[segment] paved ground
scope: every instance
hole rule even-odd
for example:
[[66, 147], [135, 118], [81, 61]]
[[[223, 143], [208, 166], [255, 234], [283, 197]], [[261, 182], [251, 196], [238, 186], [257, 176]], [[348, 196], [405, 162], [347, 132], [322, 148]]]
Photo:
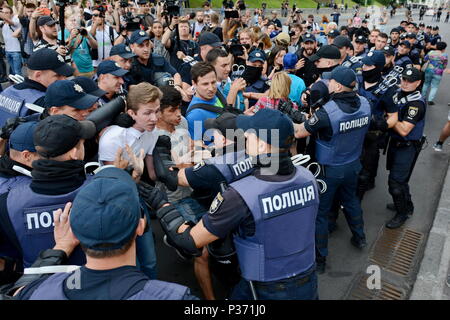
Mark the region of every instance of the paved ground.
[[[385, 208], [386, 203], [391, 202], [387, 187], [387, 172], [385, 168], [385, 157], [382, 156], [375, 189], [368, 192], [363, 202], [363, 206], [368, 247], [362, 251], [355, 249], [349, 242], [351, 235], [344, 218], [340, 216], [338, 223], [338, 230], [330, 236], [330, 247], [329, 266], [326, 274], [319, 276], [319, 294], [321, 299], [343, 299], [359, 274], [364, 271], [368, 263], [368, 256], [385, 222], [392, 217], [392, 213]], [[431, 227], [449, 162], [450, 150], [450, 145], [446, 144], [442, 153], [433, 152], [432, 144], [438, 139], [439, 133], [447, 118], [448, 109], [447, 102], [450, 102], [450, 95], [447, 89], [450, 84], [449, 76], [444, 76], [439, 92], [435, 100], [436, 105], [430, 107], [427, 111], [425, 132], [429, 142], [428, 146], [420, 155], [410, 183], [415, 209], [414, 216], [406, 223], [405, 227], [423, 233], [427, 238]], [[181, 262], [174, 252], [165, 248], [160, 239], [161, 232], [159, 226], [153, 222], [154, 229], [157, 236], [156, 243], [158, 253], [160, 278], [184, 284], [192, 288], [193, 292], [200, 295], [197, 283], [193, 277], [193, 268], [191, 262]], [[413, 277], [398, 285], [406, 288], [407, 296], [415, 279], [415, 277], [419, 264], [416, 264]], [[403, 20], [404, 14], [400, 13], [390, 21], [385, 30], [389, 30]], [[440, 29], [444, 40], [450, 39], [450, 32], [447, 24], [439, 23]], [[420, 257], [423, 253], [426, 242], [424, 240], [419, 252]], [[431, 24], [431, 17], [425, 17], [425, 24]], [[223, 297], [223, 291], [219, 290], [218, 297]]]

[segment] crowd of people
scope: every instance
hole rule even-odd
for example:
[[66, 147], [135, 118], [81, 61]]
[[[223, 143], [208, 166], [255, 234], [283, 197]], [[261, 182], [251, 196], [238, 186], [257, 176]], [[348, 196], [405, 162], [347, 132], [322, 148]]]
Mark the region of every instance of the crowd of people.
[[[283, 23], [276, 12], [266, 13], [266, 7], [249, 11], [239, 2], [226, 1], [221, 11], [212, 9], [208, 1], [195, 13], [181, 16], [178, 2], [88, 2], [15, 0], [12, 7], [4, 1], [0, 15], [5, 49], [0, 65], [3, 87], [0, 96], [0, 280], [3, 299], [110, 300], [176, 299], [198, 300], [186, 286], [158, 280], [156, 248], [150, 220], [157, 219], [164, 233], [163, 241], [184, 260], [190, 260], [204, 299], [216, 299], [212, 277], [218, 278], [232, 300], [318, 299], [317, 274], [327, 273], [328, 237], [336, 229], [339, 212], [344, 214], [352, 235], [349, 242], [359, 250], [367, 246], [361, 202], [367, 192], [375, 187], [381, 150], [387, 151], [388, 187], [392, 200], [386, 207], [394, 213], [385, 228], [399, 229], [415, 212], [408, 183], [424, 142], [425, 113], [434, 102], [443, 73], [448, 73], [447, 45], [439, 34], [439, 27], [406, 21], [388, 31], [376, 28], [356, 13], [344, 24], [339, 25], [340, 9], [319, 19], [283, 4]], [[450, 112], [448, 121], [433, 149], [439, 152], [450, 133]]]

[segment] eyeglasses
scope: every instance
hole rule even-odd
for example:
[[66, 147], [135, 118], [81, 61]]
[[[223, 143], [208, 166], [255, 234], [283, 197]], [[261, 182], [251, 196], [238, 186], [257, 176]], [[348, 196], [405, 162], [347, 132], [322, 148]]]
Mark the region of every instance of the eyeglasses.
[[93, 14], [94, 17], [98, 17], [100, 15], [98, 14]]

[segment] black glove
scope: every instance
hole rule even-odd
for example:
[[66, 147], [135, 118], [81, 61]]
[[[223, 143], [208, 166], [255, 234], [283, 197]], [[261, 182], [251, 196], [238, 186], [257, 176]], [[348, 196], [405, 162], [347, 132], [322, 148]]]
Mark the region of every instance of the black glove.
[[293, 109], [293, 105], [291, 102], [281, 101], [278, 105], [278, 110], [290, 117], [293, 122], [296, 123], [302, 123], [306, 121], [306, 117], [301, 111]]
[[170, 137], [166, 135], [162, 135], [160, 136], [159, 136], [155, 146], [155, 149], [157, 149], [160, 156], [163, 161], [163, 162], [166, 166], [168, 163], [172, 163], [171, 150], [172, 147]]
[[0, 138], [5, 139], [9, 139], [9, 138], [11, 134], [19, 124], [27, 122], [27, 119], [23, 117], [18, 117], [14, 118], [8, 118], [4, 125], [0, 130]]
[[135, 120], [130, 116], [126, 113], [121, 113], [114, 119], [113, 124], [114, 124], [124, 128], [128, 128], [132, 127], [135, 123]]
[[148, 184], [142, 181], [137, 184], [137, 185], [140, 197], [144, 200], [148, 207], [155, 211], [162, 207], [164, 204], [168, 203], [168, 201], [167, 194], [159, 189]]
[[379, 117], [374, 117], [376, 118], [373, 118], [370, 124], [370, 130], [378, 130], [384, 132], [388, 131], [388, 125], [387, 121], [383, 118]]

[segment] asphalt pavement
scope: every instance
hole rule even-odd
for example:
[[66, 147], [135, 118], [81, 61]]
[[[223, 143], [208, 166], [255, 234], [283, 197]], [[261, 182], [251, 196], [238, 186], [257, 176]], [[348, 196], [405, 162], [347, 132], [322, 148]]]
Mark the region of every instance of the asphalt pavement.
[[[388, 192], [387, 177], [388, 173], [385, 168], [385, 156], [381, 156], [378, 174], [375, 188], [367, 193], [362, 203], [368, 246], [362, 250], [355, 249], [350, 243], [351, 234], [343, 215], [341, 214], [338, 221], [338, 229], [330, 236], [327, 272], [319, 277], [319, 299], [345, 299], [353, 285], [366, 270], [369, 260], [369, 256], [372, 251], [376, 241], [384, 229], [384, 224], [393, 216], [392, 212], [386, 209], [386, 204], [393, 201]], [[450, 76], [444, 75], [434, 105], [427, 107], [425, 133], [428, 139], [428, 145], [420, 154], [410, 181], [411, 192], [415, 208], [414, 215], [406, 223], [404, 228], [423, 234], [423, 239], [417, 252], [410, 277], [402, 278], [396, 280], [404, 293], [404, 298], [408, 298], [423, 254], [426, 242], [434, 217], [450, 157], [450, 140], [445, 143], [443, 152], [439, 153], [434, 151], [432, 146], [439, 136], [440, 131], [447, 120], [448, 108], [447, 103], [450, 102], [450, 94], [448, 89], [450, 84]], [[181, 261], [173, 250], [163, 245], [161, 237], [162, 233], [158, 224], [152, 221], [153, 229], [156, 235], [156, 247], [158, 259], [158, 270], [160, 279], [179, 283], [190, 287], [193, 293], [201, 297], [201, 292], [194, 276], [192, 261]], [[431, 22], [431, 17], [425, 17], [425, 24], [438, 25], [444, 41], [450, 40], [450, 24]], [[399, 12], [394, 18], [389, 21], [385, 29], [387, 33], [405, 17], [403, 12]], [[217, 282], [216, 293], [218, 298], [224, 298], [225, 292]], [[418, 20], [417, 11], [413, 19]]]

